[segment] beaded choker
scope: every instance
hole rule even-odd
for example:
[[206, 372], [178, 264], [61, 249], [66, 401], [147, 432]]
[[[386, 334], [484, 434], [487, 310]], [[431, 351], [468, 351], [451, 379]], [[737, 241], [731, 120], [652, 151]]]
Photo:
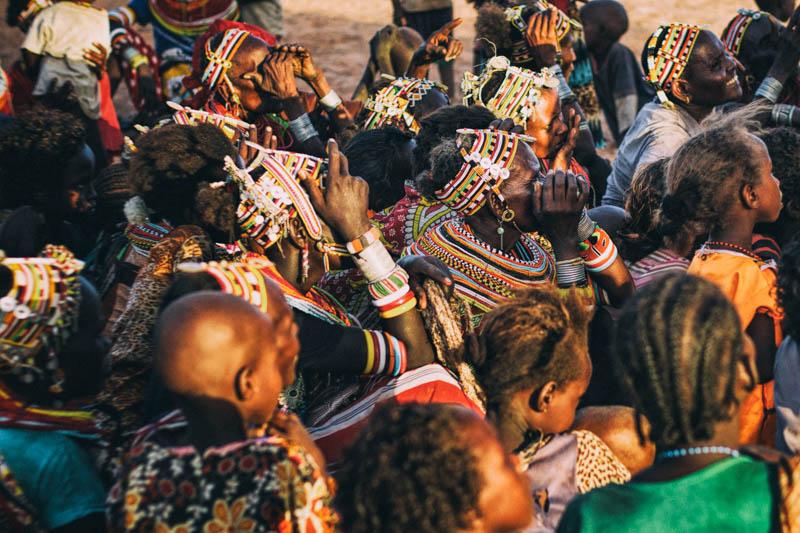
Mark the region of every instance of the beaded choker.
[[[485, 107], [494, 113], [497, 118], [511, 118], [516, 125], [525, 127], [529, 117], [533, 115], [535, 106], [539, 100], [543, 90], [558, 89], [559, 82], [549, 69], [545, 68], [538, 72], [523, 68], [512, 66], [508, 58], [501, 56], [495, 56], [488, 61], [484, 70], [479, 77], [470, 72], [465, 72], [461, 86], [465, 105], [479, 104]], [[505, 73], [504, 80], [492, 96], [487, 95], [486, 102], [482, 93], [485, 87], [497, 73]]]
[[227, 74], [232, 66], [232, 60], [240, 47], [250, 34], [249, 32], [238, 29], [229, 29], [224, 34], [219, 46], [214, 50], [211, 49], [211, 38], [205, 43], [205, 56], [208, 61], [208, 64], [203, 73], [201, 78], [202, 82], [209, 91], [214, 91], [221, 82], [225, 83], [233, 96], [234, 94], [234, 87]]
[[433, 89], [437, 89], [446, 94], [447, 89], [442, 85], [427, 79], [421, 79], [400, 77], [395, 79], [387, 86], [379, 90], [376, 94], [369, 97], [365, 104], [365, 108], [370, 111], [363, 128], [365, 130], [376, 129], [388, 124], [394, 125], [404, 130], [408, 130], [414, 133], [418, 133], [420, 126], [412, 112], [414, 108], [421, 99]]
[[659, 101], [666, 107], [673, 107], [667, 96], [675, 80], [681, 79], [701, 31], [698, 26], [676, 23], [661, 26], [654, 32], [647, 43], [646, 52], [648, 71], [645, 78], [656, 90]]
[[[442, 188], [434, 192], [435, 197], [444, 204], [465, 216], [474, 215], [487, 202], [487, 193], [491, 192], [505, 205], [505, 200], [500, 190], [500, 186], [510, 175], [510, 169], [520, 143], [533, 142], [533, 138], [502, 131], [486, 130], [458, 129], [457, 144], [464, 162], [456, 176]], [[514, 217], [513, 211], [506, 209], [503, 215], [504, 222], [510, 222]]]
[[703, 245], [702, 250], [725, 250], [738, 253], [759, 261], [764, 261], [751, 250], [734, 244], [721, 241], [708, 241]]

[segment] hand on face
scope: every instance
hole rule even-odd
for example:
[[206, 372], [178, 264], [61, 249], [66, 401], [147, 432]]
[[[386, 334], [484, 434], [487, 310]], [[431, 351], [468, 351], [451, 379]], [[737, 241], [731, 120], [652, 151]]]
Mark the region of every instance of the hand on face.
[[549, 10], [543, 11], [535, 14], [530, 18], [526, 34], [526, 39], [532, 51], [537, 63], [541, 67], [550, 67], [556, 64], [558, 52], [558, 39], [556, 31], [556, 26], [558, 15], [554, 8]]
[[348, 242], [356, 239], [370, 229], [368, 215], [369, 187], [363, 179], [350, 175], [346, 156], [340, 153], [337, 144], [334, 140], [329, 140], [328, 145], [329, 162], [328, 173], [325, 178], [325, 190], [321, 189], [319, 185], [311, 180], [303, 178], [302, 182], [318, 215], [335, 231]]
[[295, 76], [295, 62], [294, 55], [287, 52], [275, 51], [262, 65], [264, 75], [262, 89], [272, 95], [279, 100], [284, 100], [299, 96]]
[[556, 170], [561, 170], [565, 171], [569, 169], [570, 162], [577, 142], [577, 138], [580, 130], [580, 116], [576, 113], [574, 109], [569, 109], [568, 114], [568, 130], [566, 140], [561, 146], [553, 159], [552, 168]]
[[533, 200], [533, 212], [547, 237], [552, 241], [554, 248], [558, 249], [560, 246], [577, 247], [577, 225], [588, 198], [588, 185], [581, 179], [571, 172], [565, 172], [561, 170], [550, 170], [544, 177], [543, 181], [537, 181], [534, 185]]
[[315, 81], [322, 73], [315, 64], [309, 50], [303, 46], [296, 44], [285, 44], [276, 48], [274, 52], [283, 54], [292, 59], [292, 62], [295, 76], [300, 78], [310, 83]]

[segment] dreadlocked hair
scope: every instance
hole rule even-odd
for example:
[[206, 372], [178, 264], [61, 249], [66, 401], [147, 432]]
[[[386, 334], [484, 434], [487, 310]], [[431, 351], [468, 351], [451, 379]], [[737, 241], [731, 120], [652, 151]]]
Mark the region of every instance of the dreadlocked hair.
[[637, 411], [645, 416], [651, 425], [649, 438], [661, 449], [687, 445], [712, 438], [715, 423], [735, 417], [737, 403], [735, 392], [737, 355], [741, 352], [743, 340], [738, 315], [730, 302], [713, 283], [695, 276], [682, 274], [667, 276], [647, 285], [625, 306], [617, 324], [612, 360], [619, 384]]
[[228, 233], [234, 226], [236, 218], [236, 197], [225, 187], [211, 187], [212, 183], [225, 181], [227, 176], [224, 166], [225, 156], [236, 157], [234, 148], [221, 129], [209, 124], [202, 124], [194, 126], [171, 124], [151, 131], [139, 138], [136, 143], [137, 150], [132, 158], [128, 177], [134, 192], [142, 197], [148, 208], [175, 224], [192, 223], [184, 220], [186, 211], [195, 211], [209, 228]]
[[692, 137], [674, 154], [667, 168], [667, 186], [658, 217], [659, 230], [667, 239], [667, 243], [688, 253], [696, 236], [718, 229], [720, 224], [724, 223], [727, 213], [738, 197], [745, 185], [755, 186], [761, 180], [754, 147], [758, 140], [748, 130], [746, 123], [729, 119], [720, 125], [712, 127]]
[[781, 258], [777, 285], [778, 287], [777, 294], [786, 318], [783, 325], [786, 334], [790, 336], [796, 341], [800, 341], [800, 240], [796, 239], [783, 249]]
[[63, 182], [64, 173], [68, 161], [79, 153], [86, 141], [86, 131], [82, 123], [66, 112], [36, 106], [35, 108], [18, 116], [11, 122], [3, 127], [0, 135], [0, 196], [7, 207], [18, 207], [24, 205], [40, 206], [47, 203], [48, 199], [62, 196], [65, 186]]
[[479, 515], [478, 503], [483, 481], [477, 467], [478, 460], [462, 433], [474, 416], [461, 408], [444, 404], [387, 405], [370, 417], [370, 422], [345, 454], [344, 466], [337, 479], [340, 488], [335, 501], [341, 520], [342, 530], [351, 533], [404, 533], [410, 531], [429, 533], [455, 532], [466, 529], [470, 524], [469, 516]]
[[420, 129], [416, 137], [416, 146], [414, 150], [414, 176], [431, 168], [430, 156], [432, 149], [446, 139], [451, 139], [455, 137], [458, 129], [466, 128], [475, 129], [486, 129], [495, 119], [493, 113], [484, 107], [478, 106], [450, 105], [438, 109], [420, 121]]
[[580, 378], [585, 369], [586, 360], [588, 356], [588, 325], [592, 315], [582, 304], [575, 292], [570, 292], [565, 299], [550, 284], [519, 293], [517, 297], [487, 313], [481, 321], [478, 342], [468, 354], [486, 398], [488, 410], [492, 411], [503, 405], [515, 392], [532, 387], [537, 390], [549, 381], [555, 381], [559, 387]]
[[666, 187], [666, 171], [669, 162], [669, 158], [663, 158], [646, 165], [638, 170], [631, 181], [630, 187], [626, 193], [624, 208], [630, 217], [625, 226], [618, 231], [620, 253], [625, 260], [635, 263], [662, 246], [664, 240], [656, 220], [656, 216], [660, 208]]

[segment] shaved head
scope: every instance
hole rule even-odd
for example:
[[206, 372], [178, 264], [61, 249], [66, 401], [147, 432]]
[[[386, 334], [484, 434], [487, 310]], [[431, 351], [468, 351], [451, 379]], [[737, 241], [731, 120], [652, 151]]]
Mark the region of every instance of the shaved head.
[[611, 39], [617, 40], [628, 31], [628, 17], [625, 8], [621, 3], [614, 0], [591, 0], [584, 5], [580, 11], [581, 19], [584, 24], [589, 23], [604, 29]]

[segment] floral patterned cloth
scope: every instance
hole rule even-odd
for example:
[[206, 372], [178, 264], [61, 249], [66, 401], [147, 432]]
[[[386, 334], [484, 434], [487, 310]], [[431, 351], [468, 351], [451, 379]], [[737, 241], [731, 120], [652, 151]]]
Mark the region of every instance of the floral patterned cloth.
[[334, 488], [313, 461], [301, 448], [278, 436], [243, 441], [219, 448], [210, 448], [201, 454], [193, 447], [163, 447], [149, 440], [135, 446], [128, 457], [119, 481], [109, 493], [109, 524], [112, 531], [145, 531], [185, 533], [248, 532], [310, 533], [334, 531], [337, 517], [331, 506]]

